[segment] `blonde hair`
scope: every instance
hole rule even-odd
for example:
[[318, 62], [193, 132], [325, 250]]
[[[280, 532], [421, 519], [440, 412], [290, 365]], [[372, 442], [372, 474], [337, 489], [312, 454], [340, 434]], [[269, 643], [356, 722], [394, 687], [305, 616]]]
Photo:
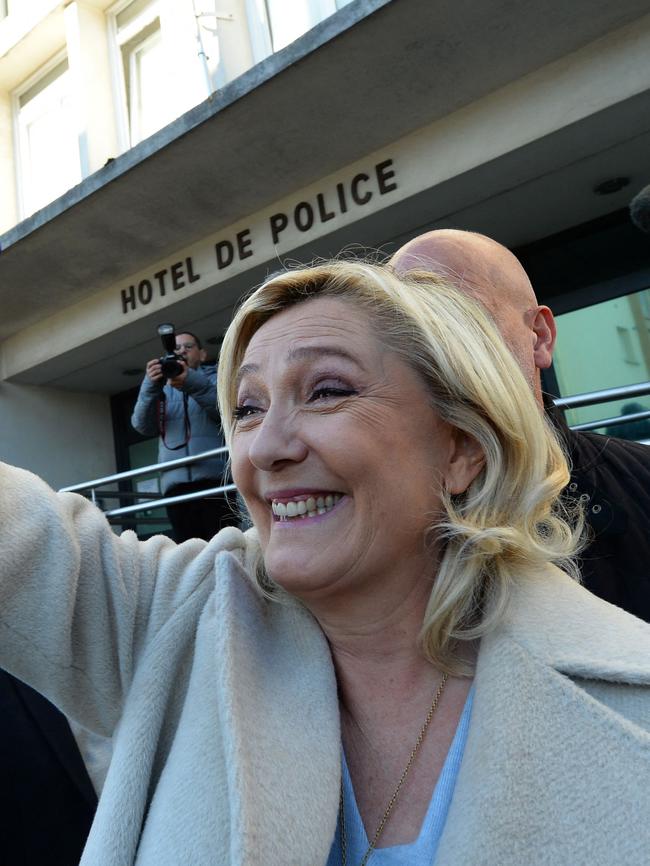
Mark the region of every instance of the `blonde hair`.
[[[485, 466], [463, 495], [443, 495], [445, 519], [431, 528], [443, 551], [426, 610], [420, 638], [425, 655], [439, 668], [455, 673], [466, 671], [457, 653], [458, 641], [476, 640], [502, 617], [513, 585], [552, 561], [577, 577], [571, 558], [579, 548], [579, 518], [571, 526], [558, 501], [570, 477], [563, 450], [536, 402], [524, 376], [485, 311], [439, 276], [419, 270], [399, 278], [389, 267], [363, 262], [335, 261], [274, 276], [255, 291], [239, 308], [224, 338], [219, 365], [218, 398], [227, 444], [232, 442], [236, 396], [236, 375], [251, 337], [268, 320], [283, 309], [319, 297], [336, 297], [365, 311], [383, 343], [417, 371], [429, 392], [432, 406], [442, 419], [477, 439], [485, 455]], [[264, 589], [268, 578], [258, 577]]]

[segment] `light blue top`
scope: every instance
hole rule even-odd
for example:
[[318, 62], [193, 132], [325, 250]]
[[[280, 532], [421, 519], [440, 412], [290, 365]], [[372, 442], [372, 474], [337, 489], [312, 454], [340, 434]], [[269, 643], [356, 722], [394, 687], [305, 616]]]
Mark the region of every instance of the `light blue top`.
[[[447, 817], [463, 755], [469, 727], [474, 691], [473, 685], [469, 692], [455, 735], [436, 785], [418, 837], [413, 843], [375, 849], [370, 857], [369, 866], [431, 866], [436, 856], [438, 845]], [[352, 866], [360, 863], [368, 847], [369, 842], [358, 809], [344, 753], [342, 751], [342, 771], [347, 849], [347, 863]], [[341, 866], [340, 821], [326, 866]]]

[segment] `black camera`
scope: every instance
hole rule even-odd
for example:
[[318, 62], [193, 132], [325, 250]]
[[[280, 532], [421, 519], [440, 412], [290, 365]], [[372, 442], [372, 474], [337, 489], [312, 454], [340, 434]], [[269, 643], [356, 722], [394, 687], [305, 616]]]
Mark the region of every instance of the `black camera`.
[[163, 375], [166, 379], [170, 379], [174, 378], [182, 373], [184, 368], [180, 362], [181, 358], [176, 352], [176, 338], [174, 325], [170, 323], [165, 323], [158, 326], [158, 332], [165, 350], [165, 354], [159, 360]]

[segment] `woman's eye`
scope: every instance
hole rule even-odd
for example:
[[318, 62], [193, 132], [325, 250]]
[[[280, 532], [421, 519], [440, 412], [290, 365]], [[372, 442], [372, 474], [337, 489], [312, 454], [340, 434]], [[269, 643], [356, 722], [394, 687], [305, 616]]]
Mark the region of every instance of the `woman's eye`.
[[262, 410], [258, 406], [247, 404], [245, 405], [237, 405], [233, 411], [233, 417], [235, 421], [246, 419]]
[[340, 398], [350, 396], [356, 393], [353, 389], [331, 386], [321, 386], [313, 390], [308, 402], [315, 402], [319, 400], [331, 398]]

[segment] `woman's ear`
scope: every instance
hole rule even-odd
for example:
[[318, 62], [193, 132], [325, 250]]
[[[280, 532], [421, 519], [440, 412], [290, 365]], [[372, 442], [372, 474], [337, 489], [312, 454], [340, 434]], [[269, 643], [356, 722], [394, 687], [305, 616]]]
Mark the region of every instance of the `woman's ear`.
[[457, 428], [452, 428], [451, 434], [452, 438], [450, 452], [450, 457], [445, 476], [445, 489], [451, 494], [459, 494], [466, 491], [485, 465], [485, 455], [477, 439], [469, 434]]

